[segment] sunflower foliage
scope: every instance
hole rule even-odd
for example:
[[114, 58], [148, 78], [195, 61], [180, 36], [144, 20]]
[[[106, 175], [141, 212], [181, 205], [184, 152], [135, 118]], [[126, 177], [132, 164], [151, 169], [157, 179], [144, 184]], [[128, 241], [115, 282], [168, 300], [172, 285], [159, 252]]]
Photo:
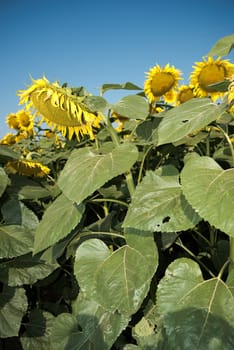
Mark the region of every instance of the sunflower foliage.
[[[234, 34], [219, 40], [201, 62], [196, 62], [189, 84], [180, 84], [183, 72], [170, 65], [153, 67], [149, 71], [143, 88], [130, 82], [102, 84], [100, 96], [90, 95], [83, 86], [73, 87], [57, 82], [51, 83], [44, 77], [32, 81], [31, 86], [18, 92], [21, 110], [7, 116], [6, 123], [15, 131], [4, 136], [0, 144], [0, 348], [7, 349], [70, 350], [165, 349], [169, 350], [194, 349], [233, 349], [234, 343], [234, 168], [234, 81], [234, 64], [220, 56], [227, 56], [234, 46]], [[117, 103], [109, 104], [105, 97], [105, 92], [118, 89], [126, 94]]]

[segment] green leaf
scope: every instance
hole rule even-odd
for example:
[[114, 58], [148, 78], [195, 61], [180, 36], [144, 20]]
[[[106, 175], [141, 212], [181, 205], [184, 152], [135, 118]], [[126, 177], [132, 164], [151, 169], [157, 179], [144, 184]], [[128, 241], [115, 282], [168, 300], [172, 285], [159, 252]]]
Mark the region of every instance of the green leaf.
[[126, 245], [120, 248], [103, 261], [103, 263], [99, 265], [96, 274], [96, 301], [105, 308], [114, 312], [117, 310], [124, 315], [130, 315], [136, 312], [143, 301], [149, 289], [152, 274], [148, 272], [148, 268], [147, 259], [137, 250]]
[[130, 227], [151, 232], [158, 231], [168, 232], [185, 230], [193, 227], [198, 223], [200, 219], [182, 194], [181, 187], [179, 181], [179, 175], [177, 169], [172, 166], [164, 166], [156, 172], [148, 171], [146, 175], [136, 189], [123, 224], [125, 228]]
[[4, 145], [0, 145], [0, 160], [8, 161], [14, 159], [18, 160], [19, 158], [20, 160], [20, 154], [19, 154], [14, 151], [8, 146]]
[[102, 94], [109, 90], [119, 89], [128, 90], [143, 90], [142, 88], [130, 82], [125, 82], [127, 83], [119, 84], [103, 84], [100, 89], [101, 94]]
[[82, 329], [82, 335], [86, 341], [87, 347], [95, 344], [97, 349], [103, 349], [109, 350], [123, 329], [125, 329], [129, 322], [130, 318], [131, 317], [110, 311], [103, 308], [97, 303], [94, 300], [86, 299], [79, 295], [79, 297], [75, 301], [72, 306], [73, 310], [73, 314], [76, 315], [80, 325]]
[[234, 176], [234, 169], [223, 170], [212, 158], [204, 156], [205, 157], [193, 157], [187, 161], [181, 173], [182, 190], [186, 198], [192, 206], [199, 214], [203, 218], [212, 225], [231, 236], [234, 236], [234, 219], [233, 215], [234, 201], [234, 184], [233, 180]]
[[9, 181], [8, 177], [3, 168], [0, 168], [0, 198], [4, 192], [6, 188], [9, 183]]
[[0, 228], [0, 258], [11, 258], [26, 254], [32, 251], [33, 245], [33, 238], [34, 240], [33, 233], [25, 227], [18, 225], [1, 225]]
[[208, 98], [194, 98], [168, 111], [161, 113], [161, 116], [165, 115], [158, 127], [158, 145], [175, 142], [196, 131], [206, 126], [217, 118], [225, 111], [226, 107], [226, 103], [224, 103], [217, 105]]
[[168, 349], [178, 350], [181, 349], [201, 350], [210, 349], [233, 349], [234, 339], [234, 298], [228, 286], [219, 278], [213, 278], [209, 280], [204, 280], [198, 264], [189, 259], [181, 258], [170, 264], [165, 275], [158, 285], [157, 296], [158, 310], [163, 320], [170, 345]]
[[[65, 237], [77, 226], [81, 219], [84, 211], [85, 207], [82, 203], [78, 206], [76, 205], [64, 195], [62, 193], [47, 209], [44, 213], [41, 221], [37, 228], [35, 235], [34, 250], [34, 254], [43, 250], [56, 243]], [[56, 218], [56, 221], [53, 219]]]
[[29, 229], [35, 230], [37, 228], [39, 221], [37, 217], [32, 210], [31, 210], [25, 205], [17, 199], [13, 198], [12, 198], [2, 205], [2, 213], [4, 220], [4, 222], [8, 225], [21, 225]]
[[136, 161], [138, 156], [137, 150], [135, 146], [129, 143], [125, 143], [113, 149], [111, 152], [103, 154], [99, 154], [91, 148], [83, 148], [74, 150], [61, 173], [58, 180], [58, 184], [66, 196], [71, 200], [80, 203], [88, 196], [103, 185], [109, 180], [129, 170]]
[[107, 106], [107, 102], [103, 97], [99, 96], [89, 96], [85, 98], [85, 105], [87, 105], [88, 109], [92, 112], [103, 111], [105, 110]]
[[19, 330], [21, 325], [21, 321], [26, 311], [28, 306], [27, 299], [25, 292], [23, 288], [15, 288], [9, 287], [4, 285], [1, 293], [0, 294], [0, 338], [6, 338], [11, 337], [18, 336]]
[[54, 322], [55, 317], [51, 313], [47, 312], [37, 309], [30, 311], [29, 318], [29, 322], [25, 324], [25, 331], [20, 339], [22, 346], [24, 350], [30, 350], [34, 349], [41, 350], [48, 350], [52, 348], [51, 341], [51, 335], [52, 329]]
[[74, 267], [74, 273], [78, 281], [81, 290], [83, 294], [91, 299], [95, 297], [96, 288], [95, 283], [95, 276], [98, 266], [111, 254], [106, 244], [99, 239], [89, 239], [81, 244], [76, 251], [76, 255]]
[[28, 178], [24, 176], [14, 175], [10, 176], [11, 181], [11, 185], [8, 190], [9, 194], [13, 196], [18, 195], [20, 199], [38, 199], [47, 197], [51, 196], [51, 192], [48, 189], [44, 187], [39, 183]]
[[234, 47], [234, 34], [232, 34], [224, 37], [217, 41], [210, 51], [207, 55], [208, 56], [225, 56], [229, 54]]
[[20, 286], [26, 284], [30, 285], [34, 284], [37, 280], [43, 279], [49, 275], [57, 268], [58, 268], [58, 264], [50, 264], [46, 262], [41, 260], [36, 256], [32, 257], [31, 253], [10, 260], [8, 261], [4, 261], [0, 263], [0, 280], [10, 286]]
[[119, 115], [123, 117], [136, 119], [140, 119], [145, 120], [147, 117], [149, 113], [149, 105], [147, 101], [142, 97], [137, 95], [131, 95], [123, 97], [118, 103], [114, 104], [111, 106], [113, 111]]

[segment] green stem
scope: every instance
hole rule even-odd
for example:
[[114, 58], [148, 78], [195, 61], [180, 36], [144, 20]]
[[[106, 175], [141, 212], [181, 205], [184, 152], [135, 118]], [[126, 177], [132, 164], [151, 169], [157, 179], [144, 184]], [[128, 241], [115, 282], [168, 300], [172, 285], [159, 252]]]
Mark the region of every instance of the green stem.
[[230, 247], [229, 249], [229, 253], [231, 262], [229, 266], [229, 273], [232, 270], [234, 270], [234, 237], [230, 237], [229, 240]]
[[218, 127], [221, 132], [222, 132], [226, 139], [226, 141], [227, 141], [231, 152], [232, 158], [232, 165], [234, 168], [234, 151], [233, 146], [228, 134], [222, 129], [224, 128]]
[[139, 183], [141, 181], [142, 177], [143, 168], [145, 160], [147, 156], [150, 151], [154, 146], [155, 145], [151, 145], [146, 151], [144, 154], [140, 167], [138, 177], [137, 183]]
[[108, 198], [99, 198], [95, 199], [92, 199], [88, 202], [110, 202], [115, 203], [120, 205], [125, 206], [128, 208], [128, 204], [122, 201], [114, 199]]
[[[109, 109], [107, 120], [107, 128], [109, 132], [113, 142], [116, 147], [117, 147], [120, 145], [120, 141], [118, 135], [114, 129], [110, 121], [110, 115], [111, 111]], [[133, 194], [135, 190], [135, 187], [131, 171], [129, 171], [129, 172], [125, 174], [126, 181], [130, 196], [132, 197]]]

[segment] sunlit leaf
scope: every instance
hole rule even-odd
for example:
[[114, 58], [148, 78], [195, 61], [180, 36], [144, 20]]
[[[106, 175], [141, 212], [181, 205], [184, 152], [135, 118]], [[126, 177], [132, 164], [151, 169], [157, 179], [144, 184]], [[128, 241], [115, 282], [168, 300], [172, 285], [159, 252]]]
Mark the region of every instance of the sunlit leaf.
[[234, 219], [233, 215], [234, 201], [234, 169], [223, 170], [212, 158], [203, 156], [205, 157], [194, 157], [189, 160], [186, 163], [181, 173], [182, 190], [186, 198], [195, 210], [197, 210], [200, 216], [206, 220], [212, 225], [218, 228], [229, 235], [234, 236]]
[[34, 239], [32, 231], [22, 226], [18, 225], [1, 225], [0, 228], [0, 235], [1, 239], [0, 250], [0, 258], [11, 258], [26, 254], [27, 253], [31, 252], [33, 247], [33, 239]]
[[127, 83], [119, 84], [103, 84], [100, 89], [100, 90], [102, 94], [109, 90], [119, 89], [128, 90], [143, 90], [142, 88], [130, 82], [125, 82]]
[[58, 180], [58, 184], [65, 194], [69, 199], [78, 203], [82, 202], [86, 197], [90, 195], [96, 190], [106, 183], [108, 180], [129, 170], [136, 161], [138, 156], [137, 148], [132, 144], [126, 143], [115, 148], [110, 152], [102, 154], [99, 154], [89, 147], [74, 150], [71, 155], [62, 171]]
[[0, 145], [0, 159], [2, 159], [6, 161], [14, 159], [20, 159], [20, 154], [17, 153], [10, 148], [9, 147], [9, 146], [4, 145]]
[[10, 286], [20, 286], [26, 284], [31, 285], [37, 281], [46, 277], [50, 274], [57, 268], [58, 268], [58, 264], [50, 264], [46, 262], [41, 260], [36, 256], [32, 257], [31, 253], [6, 261], [0, 262], [0, 280]]
[[121, 314], [130, 315], [136, 312], [148, 292], [152, 275], [148, 273], [147, 259], [137, 250], [128, 246], [123, 246], [113, 253], [100, 264], [96, 273], [96, 299], [103, 307], [113, 311], [118, 310]]
[[[85, 208], [83, 204], [76, 205], [70, 200], [65, 196], [62, 193], [48, 208], [44, 213], [43, 217], [38, 226], [35, 235], [34, 249], [34, 253], [41, 251], [46, 248], [56, 243], [60, 240], [68, 235], [80, 221], [83, 214]], [[53, 220], [56, 219], [56, 222]]]
[[86, 104], [90, 111], [95, 112], [99, 111], [103, 111], [105, 110], [107, 106], [107, 102], [103, 97], [99, 96], [87, 96], [85, 100], [85, 104]]
[[30, 311], [28, 322], [25, 325], [25, 331], [20, 339], [23, 350], [30, 350], [34, 349], [41, 350], [46, 350], [51, 349], [52, 345], [51, 344], [51, 335], [52, 329], [54, 322], [55, 317], [51, 313], [37, 309]]
[[208, 56], [225, 56], [229, 54], [234, 47], [234, 34], [232, 34], [224, 37], [217, 41], [207, 55]]
[[234, 342], [234, 298], [228, 286], [219, 278], [213, 278], [209, 280], [204, 280], [198, 264], [189, 259], [181, 258], [171, 263], [166, 271], [165, 277], [160, 281], [158, 286], [157, 295], [158, 310], [163, 320], [170, 345], [167, 349], [189, 349], [193, 350], [200, 349], [232, 349]]
[[22, 319], [28, 307], [27, 298], [25, 294], [25, 290], [22, 288], [17, 288], [9, 287], [4, 285], [1, 293], [0, 294], [0, 338], [6, 338], [16, 336], [18, 336], [19, 331]]
[[181, 139], [197, 130], [206, 126], [220, 116], [224, 112], [227, 107], [225, 102], [219, 105], [214, 103], [208, 98], [194, 98], [166, 112], [160, 114], [165, 116], [160, 123], [158, 129], [158, 145], [175, 142]]
[[128, 210], [127, 214], [123, 223], [123, 227], [132, 227], [139, 230], [152, 231], [150, 232], [159, 231], [168, 232], [185, 230], [195, 226], [199, 222], [200, 218], [195, 212], [187, 201], [182, 193], [180, 184], [178, 171], [172, 166], [166, 166], [161, 169], [161, 174], [159, 170], [157, 172], [149, 171], [137, 187]]
[[143, 97], [135, 95], [130, 95], [124, 97], [119, 101], [115, 104], [111, 106], [112, 110], [119, 115], [124, 117], [136, 119], [141, 119], [145, 120], [149, 113], [149, 105], [148, 103]]
[[0, 168], [0, 198], [4, 192], [6, 188], [9, 183], [9, 181], [8, 177], [3, 168]]

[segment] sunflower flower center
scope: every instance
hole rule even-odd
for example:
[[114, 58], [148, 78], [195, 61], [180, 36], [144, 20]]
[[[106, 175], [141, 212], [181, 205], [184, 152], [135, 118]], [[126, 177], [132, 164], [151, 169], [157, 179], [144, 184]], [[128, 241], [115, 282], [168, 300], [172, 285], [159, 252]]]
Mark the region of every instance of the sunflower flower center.
[[152, 88], [152, 92], [154, 95], [155, 96], [161, 96], [165, 94], [167, 92], [173, 87], [175, 80], [172, 74], [164, 72], [161, 72], [157, 74], [152, 78], [152, 82], [151, 84]]
[[198, 80], [201, 87], [202, 88], [206, 91], [208, 92], [212, 92], [212, 89], [209, 89], [208, 85], [210, 85], [224, 80], [225, 78], [225, 70], [223, 66], [219, 66], [215, 64], [210, 64], [202, 69], [199, 76]]

